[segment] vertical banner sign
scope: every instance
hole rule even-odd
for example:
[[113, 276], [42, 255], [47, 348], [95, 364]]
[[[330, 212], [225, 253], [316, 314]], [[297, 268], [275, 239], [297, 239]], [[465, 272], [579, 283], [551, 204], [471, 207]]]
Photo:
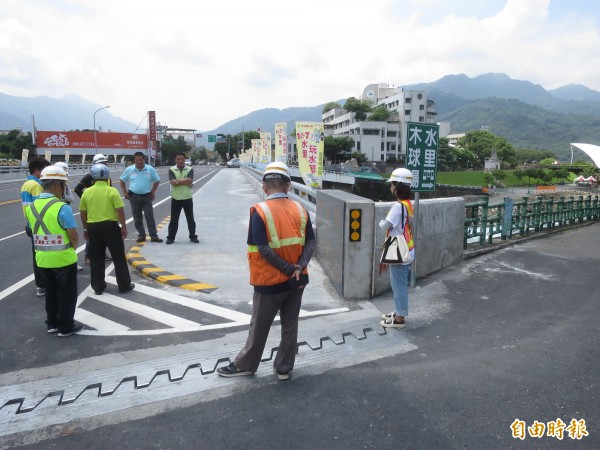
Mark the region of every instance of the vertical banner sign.
[[272, 162], [271, 153], [271, 132], [266, 133], [262, 132], [260, 134], [261, 156], [261, 163], [267, 165]]
[[260, 163], [260, 140], [258, 139], [251, 139], [252, 162], [256, 165], [258, 166]]
[[321, 188], [323, 175], [324, 143], [324, 127], [322, 122], [296, 122], [296, 135], [298, 154], [297, 155], [300, 173], [306, 185], [315, 188]]
[[70, 156], [70, 151], [66, 150], [64, 151], [65, 159], [65, 163], [67, 163], [68, 165]]
[[86, 154], [87, 153], [82, 153], [82, 160], [81, 164], [85, 164]]
[[406, 168], [412, 171], [413, 175], [413, 182], [410, 189], [414, 192], [430, 192], [435, 191], [437, 171], [437, 167], [439, 126], [428, 124], [408, 122], [406, 134], [407, 142]]
[[26, 166], [28, 161], [29, 149], [22, 149], [22, 157], [21, 164], [22, 166]]
[[124, 166], [125, 162], [125, 155], [123, 155], [121, 159], [121, 164], [123, 164]]
[[286, 121], [281, 123], [275, 123], [275, 161], [278, 162], [287, 163], [287, 125]]
[[156, 116], [155, 111], [149, 111], [148, 114], [148, 120], [149, 128], [148, 126], [149, 136], [149, 141], [155, 141], [157, 140], [156, 127]]
[[51, 157], [52, 151], [50, 150], [45, 150], [45, 156], [44, 156], [46, 160], [51, 161]]
[[114, 163], [118, 162], [117, 161], [117, 154], [114, 154]]

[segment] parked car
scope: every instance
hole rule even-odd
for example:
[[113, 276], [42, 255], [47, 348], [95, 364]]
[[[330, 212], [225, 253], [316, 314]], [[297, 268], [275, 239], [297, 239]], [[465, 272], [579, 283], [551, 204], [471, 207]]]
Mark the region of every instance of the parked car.
[[233, 158], [227, 162], [227, 167], [230, 168], [239, 168], [241, 165], [239, 158]]

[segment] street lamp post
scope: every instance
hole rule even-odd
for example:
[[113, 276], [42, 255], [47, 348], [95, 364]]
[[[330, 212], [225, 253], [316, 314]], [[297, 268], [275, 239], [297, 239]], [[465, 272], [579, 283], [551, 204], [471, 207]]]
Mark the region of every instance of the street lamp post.
[[98, 147], [97, 143], [96, 126], [96, 120], [95, 122], [96, 113], [104, 109], [110, 108], [110, 105], [101, 108], [95, 111], [93, 115], [93, 119], [94, 135], [95, 148], [95, 152], [97, 155]]

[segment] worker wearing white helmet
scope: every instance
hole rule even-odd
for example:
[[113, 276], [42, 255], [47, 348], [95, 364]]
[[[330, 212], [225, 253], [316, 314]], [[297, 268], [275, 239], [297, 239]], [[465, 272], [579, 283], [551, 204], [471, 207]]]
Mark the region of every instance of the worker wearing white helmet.
[[287, 193], [291, 185], [291, 178], [287, 166], [279, 161], [268, 165], [263, 174], [263, 190], [267, 196], [266, 201], [254, 205], [251, 209], [248, 237], [248, 258], [250, 270], [250, 284], [254, 286], [252, 319], [246, 344], [234, 360], [228, 366], [218, 368], [218, 375], [225, 377], [252, 375], [259, 366], [271, 325], [277, 313], [280, 312], [281, 338], [276, 357], [273, 363], [277, 378], [282, 381], [290, 378], [290, 373], [294, 367], [297, 344], [298, 319], [303, 292], [308, 280], [307, 266], [312, 256], [316, 242], [309, 215], [300, 204], [288, 198]]
[[58, 333], [59, 338], [69, 336], [82, 330], [84, 326], [73, 321], [77, 300], [77, 255], [75, 251], [79, 242], [76, 223], [70, 206], [60, 200], [64, 194], [68, 179], [66, 172], [58, 166], [48, 166], [42, 170], [40, 178], [44, 191], [26, 210], [26, 216], [33, 234], [36, 257], [36, 262], [41, 271], [46, 291], [46, 309], [47, 317], [46, 321], [48, 333]]
[[108, 163], [108, 158], [102, 154], [95, 154], [93, 158], [93, 164], [102, 163]]
[[[73, 190], [77, 196], [81, 198], [85, 190], [93, 185], [94, 179], [90, 173], [86, 173], [82, 178]], [[102, 154], [96, 154], [93, 158], [93, 164], [102, 164], [108, 167], [108, 159]], [[91, 261], [89, 255], [89, 248], [87, 240], [86, 241], [85, 251], [84, 253], [85, 261], [84, 259], [86, 265], [91, 265]], [[112, 259], [108, 253], [105, 256], [105, 260], [109, 261]], [[112, 186], [112, 182], [109, 177], [107, 181], [109, 186]]]
[[413, 207], [410, 201], [411, 191], [410, 187], [413, 181], [413, 175], [410, 170], [403, 168], [397, 168], [392, 173], [389, 179], [391, 193], [396, 197], [397, 201], [391, 208], [384, 220], [380, 221], [379, 225], [383, 229], [387, 236], [404, 236], [410, 252], [410, 261], [403, 264], [390, 265], [390, 279], [395, 307], [394, 311], [382, 315], [380, 324], [387, 328], [403, 328], [405, 324], [405, 319], [408, 314], [408, 289], [411, 263], [414, 258], [414, 243], [411, 232], [413, 212]]
[[[64, 196], [63, 195], [62, 200], [69, 204], [74, 203], [75, 199], [68, 183], [67, 183]], [[64, 170], [68, 177], [69, 171], [69, 167], [67, 163], [65, 162], [58, 162], [54, 164], [54, 165]]]

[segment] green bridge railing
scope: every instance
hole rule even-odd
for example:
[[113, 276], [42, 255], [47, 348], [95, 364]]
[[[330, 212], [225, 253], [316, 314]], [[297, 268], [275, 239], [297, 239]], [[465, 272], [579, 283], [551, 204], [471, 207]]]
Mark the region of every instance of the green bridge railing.
[[600, 219], [600, 204], [598, 195], [581, 196], [555, 199], [551, 197], [545, 200], [540, 195], [532, 201], [525, 197], [520, 200], [513, 200], [506, 197], [503, 204], [489, 206], [487, 197], [480, 201], [465, 204], [466, 214], [464, 226], [464, 240], [463, 245], [466, 250], [468, 244], [478, 243], [480, 245], [487, 243], [491, 244], [494, 238], [505, 240], [516, 234], [520, 236], [526, 236], [533, 232], [547, 231], [555, 228], [566, 227], [579, 223]]

